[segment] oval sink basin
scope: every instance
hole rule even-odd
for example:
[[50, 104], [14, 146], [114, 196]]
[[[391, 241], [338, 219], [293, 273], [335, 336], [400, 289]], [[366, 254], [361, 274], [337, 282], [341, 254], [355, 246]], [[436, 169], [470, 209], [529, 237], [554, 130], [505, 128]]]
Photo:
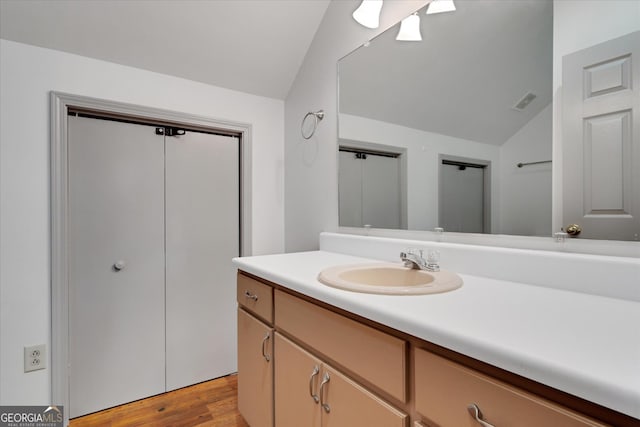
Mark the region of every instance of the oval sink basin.
[[462, 280], [457, 274], [446, 271], [432, 272], [408, 268], [401, 264], [385, 263], [368, 263], [361, 264], [334, 266], [321, 271], [318, 278], [321, 283], [333, 287], [357, 292], [396, 295], [411, 295], [447, 292], [462, 287]]

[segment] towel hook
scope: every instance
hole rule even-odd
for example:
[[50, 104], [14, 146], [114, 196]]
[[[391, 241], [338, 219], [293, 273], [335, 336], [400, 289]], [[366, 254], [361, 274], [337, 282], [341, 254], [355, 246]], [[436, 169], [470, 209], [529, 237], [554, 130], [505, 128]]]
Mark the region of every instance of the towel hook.
[[[314, 134], [320, 121], [324, 118], [324, 110], [319, 110], [315, 112], [308, 112], [304, 117], [301, 124], [301, 134], [304, 139], [310, 139]], [[313, 117], [313, 125], [311, 128], [310, 132], [305, 132], [305, 125], [308, 121], [306, 120], [310, 117]]]

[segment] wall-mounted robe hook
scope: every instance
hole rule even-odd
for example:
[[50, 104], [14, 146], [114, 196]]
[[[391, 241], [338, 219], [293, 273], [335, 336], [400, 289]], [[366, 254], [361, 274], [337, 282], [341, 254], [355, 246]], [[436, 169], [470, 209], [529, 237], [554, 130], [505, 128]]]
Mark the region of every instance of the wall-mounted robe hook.
[[[304, 139], [310, 139], [314, 134], [320, 121], [324, 118], [324, 110], [319, 110], [315, 112], [308, 112], [304, 117], [301, 124], [301, 134]], [[311, 121], [310, 118], [314, 118]], [[307, 128], [305, 131], [305, 127]]]

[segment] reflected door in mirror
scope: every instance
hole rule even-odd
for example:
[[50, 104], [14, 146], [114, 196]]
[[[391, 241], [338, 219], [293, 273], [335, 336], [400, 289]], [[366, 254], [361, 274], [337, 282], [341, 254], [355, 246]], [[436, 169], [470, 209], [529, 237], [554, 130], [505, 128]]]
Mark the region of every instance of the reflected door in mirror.
[[640, 107], [640, 32], [636, 32], [579, 51], [563, 57], [563, 174], [564, 188], [563, 193], [564, 225], [579, 224], [582, 230], [580, 237], [600, 239], [639, 240], [640, 230]]
[[341, 151], [339, 153], [339, 212], [340, 226], [353, 227], [362, 227], [366, 225], [376, 228], [400, 228], [401, 202], [400, 162], [398, 157], [365, 152]]
[[484, 168], [459, 164], [453, 164], [441, 163], [441, 169], [440, 206], [441, 206], [439, 224], [446, 232], [461, 232], [484, 233]]

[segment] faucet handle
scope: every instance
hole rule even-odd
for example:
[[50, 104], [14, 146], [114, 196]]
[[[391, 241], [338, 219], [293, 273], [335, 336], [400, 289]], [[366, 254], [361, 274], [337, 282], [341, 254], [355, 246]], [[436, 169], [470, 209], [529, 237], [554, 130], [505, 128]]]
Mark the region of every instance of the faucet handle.
[[422, 250], [421, 250], [417, 248], [407, 248], [403, 251], [402, 251], [403, 253], [411, 255], [422, 255]]
[[427, 253], [427, 258], [426, 260], [428, 269], [432, 271], [436, 271], [436, 272], [440, 270], [438, 262], [439, 262], [440, 258], [440, 252], [437, 250], [430, 249]]

